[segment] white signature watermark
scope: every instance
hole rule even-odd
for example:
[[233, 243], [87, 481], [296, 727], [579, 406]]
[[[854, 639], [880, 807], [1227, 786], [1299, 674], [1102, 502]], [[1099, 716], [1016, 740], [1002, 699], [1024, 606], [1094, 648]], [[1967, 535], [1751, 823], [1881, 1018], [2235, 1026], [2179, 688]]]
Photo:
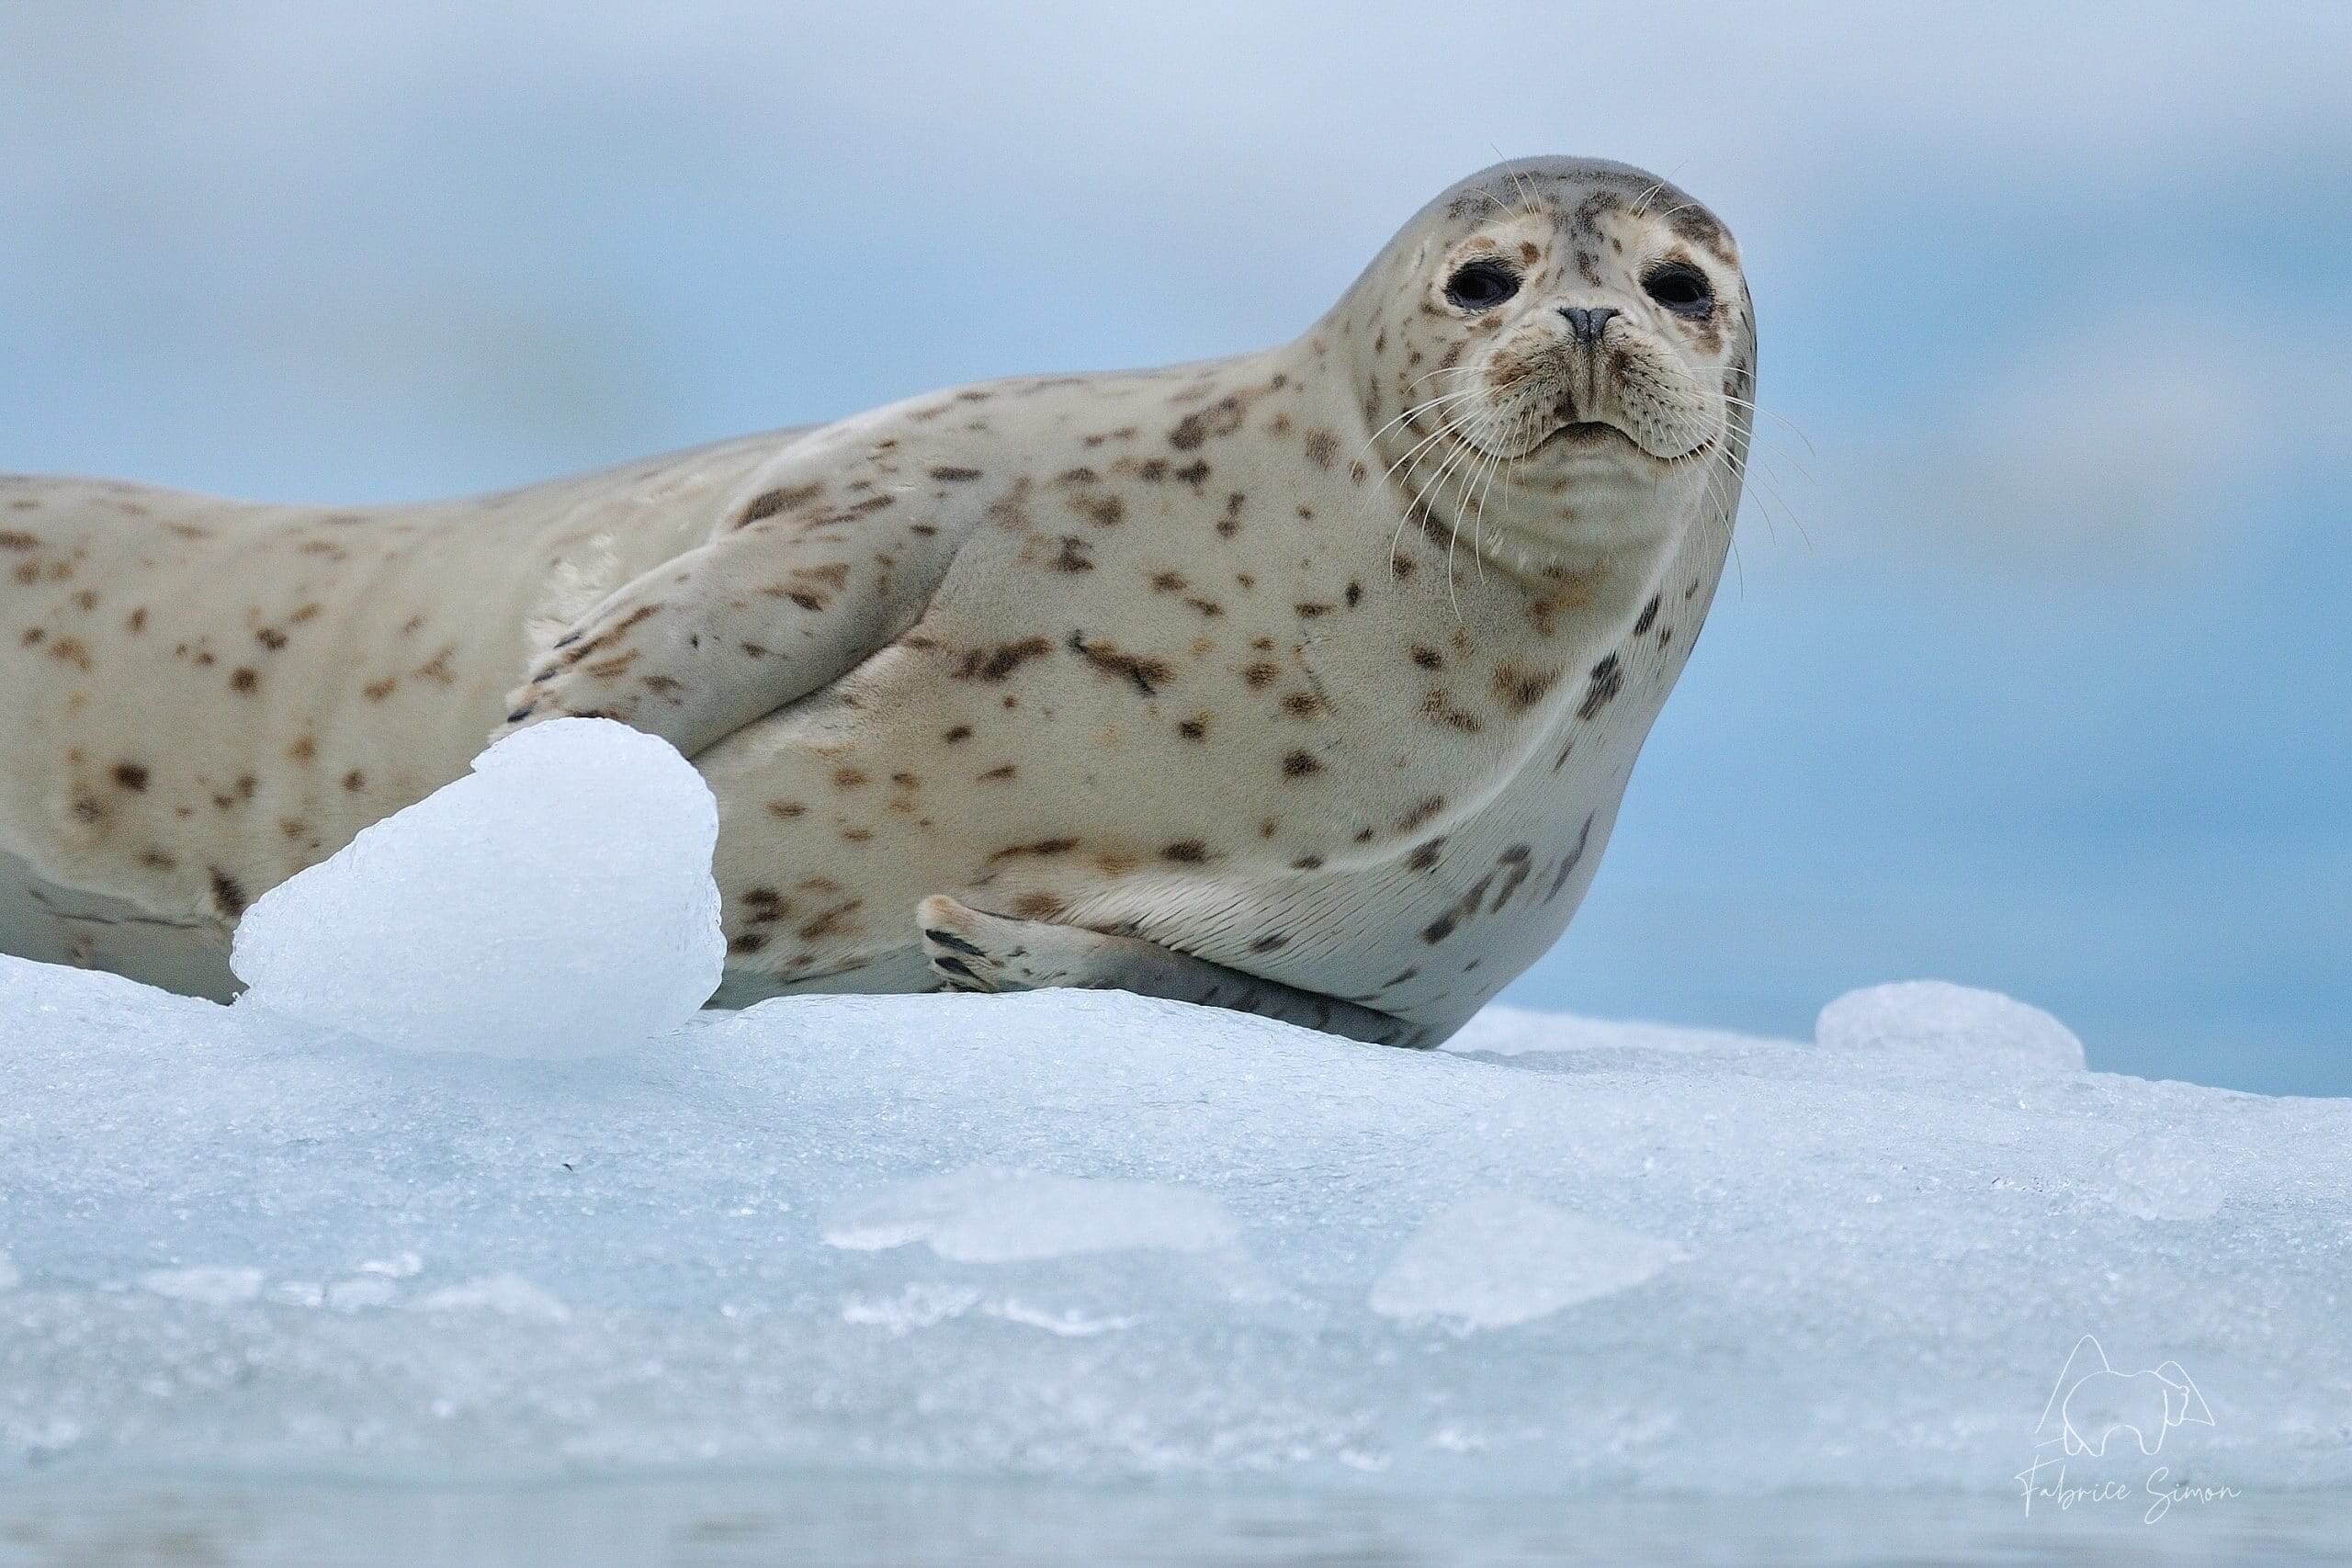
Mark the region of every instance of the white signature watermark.
[[2152, 1467], [2138, 1488], [2125, 1479], [2103, 1474], [2080, 1485], [2068, 1482], [2067, 1460], [2127, 1460], [2133, 1451], [2150, 1459], [2160, 1454], [2171, 1431], [2187, 1425], [2215, 1426], [2211, 1412], [2192, 1380], [2177, 1362], [2167, 1359], [2153, 1369], [2129, 1372], [2116, 1371], [2097, 1337], [2086, 1333], [2068, 1356], [2035, 1431], [2034, 1461], [2016, 1477], [2029, 1517], [2037, 1502], [2060, 1507], [2150, 1499], [2143, 1519], [2155, 1523], [2177, 1503], [2209, 1503], [2239, 1496], [2239, 1488], [2177, 1483], [2169, 1463]]

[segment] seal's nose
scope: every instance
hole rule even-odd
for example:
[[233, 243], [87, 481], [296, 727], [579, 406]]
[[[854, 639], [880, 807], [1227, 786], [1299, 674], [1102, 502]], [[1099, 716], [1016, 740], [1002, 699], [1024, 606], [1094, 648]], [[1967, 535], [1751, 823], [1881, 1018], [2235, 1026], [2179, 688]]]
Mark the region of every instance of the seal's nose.
[[1580, 343], [1589, 345], [1599, 345], [1608, 320], [1621, 312], [1612, 307], [1585, 308], [1562, 306], [1558, 311], [1567, 321], [1573, 337]]

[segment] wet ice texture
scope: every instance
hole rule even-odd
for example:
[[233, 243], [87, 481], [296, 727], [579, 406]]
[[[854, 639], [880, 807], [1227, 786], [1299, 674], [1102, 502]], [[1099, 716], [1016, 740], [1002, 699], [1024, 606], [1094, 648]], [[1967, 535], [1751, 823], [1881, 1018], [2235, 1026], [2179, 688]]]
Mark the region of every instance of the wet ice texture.
[[2179, 1363], [2216, 1416], [2170, 1437], [2199, 1477], [2252, 1484], [2352, 1482], [2352, 1356], [2344, 1335], [2352, 1107], [2059, 1071], [2008, 1053], [1831, 1051], [1806, 1044], [1564, 1028], [1570, 1050], [1526, 1049], [1541, 1022], [1502, 1014], [1517, 1055], [1497, 1059], [1363, 1047], [1249, 1018], [1101, 993], [791, 999], [694, 1021], [662, 1050], [570, 1066], [365, 1050], [107, 976], [0, 962], [0, 1466], [117, 1462], [486, 1475], [693, 1462], [1103, 1473], [1246, 1472], [1336, 1483], [1487, 1488], [2009, 1485], [2072, 1344], [2095, 1332], [2121, 1370]]
[[688, 1019], [715, 990], [725, 958], [717, 890], [708, 871], [717, 832], [715, 803], [695, 771], [665, 742], [606, 720], [560, 719], [514, 734], [475, 759], [472, 774], [363, 831], [344, 851], [263, 896], [238, 926], [232, 962], [251, 1006], [398, 1047], [521, 1056], [591, 1055], [637, 1048]]
[[[605, 834], [636, 875], [694, 881], [637, 854], [648, 835], [678, 833], [699, 874], [709, 829], [683, 788], [686, 828], [595, 815], [572, 795], [524, 824], [503, 792], [595, 791], [558, 725], [431, 803], [413, 840], [352, 855], [325, 890], [301, 889], [243, 952], [274, 1010], [173, 998], [114, 977], [0, 959], [0, 1472], [53, 1465], [486, 1477], [687, 1464], [1106, 1474], [1234, 1474], [1317, 1484], [1524, 1491], [2012, 1486], [2072, 1346], [2093, 1333], [2118, 1372], [2183, 1368], [2215, 1417], [2170, 1431], [2162, 1458], [2203, 1484], [2351, 1484], [2352, 1101], [2269, 1099], [2086, 1072], [2063, 1025], [2008, 998], [1923, 982], [1838, 998], [1805, 1043], [1489, 1010], [1445, 1053], [1364, 1047], [1248, 1017], [1104, 993], [800, 998], [692, 1018], [654, 1049], [548, 1063], [355, 1045], [349, 1029], [410, 1043], [568, 1043], [549, 1021], [637, 1013], [664, 1026], [695, 998], [603, 966], [512, 1003], [575, 936], [579, 837]], [[457, 978], [413, 964], [435, 916], [496, 888], [496, 914], [471, 914]], [[424, 852], [495, 857], [496, 877]], [[630, 791], [668, 789], [652, 754]]]
[[1453, 1319], [1465, 1327], [1495, 1327], [1527, 1322], [1645, 1282], [1680, 1256], [1673, 1247], [1504, 1192], [1475, 1197], [1433, 1217], [1417, 1231], [1373, 1286], [1368, 1302], [1374, 1311], [1398, 1319]]

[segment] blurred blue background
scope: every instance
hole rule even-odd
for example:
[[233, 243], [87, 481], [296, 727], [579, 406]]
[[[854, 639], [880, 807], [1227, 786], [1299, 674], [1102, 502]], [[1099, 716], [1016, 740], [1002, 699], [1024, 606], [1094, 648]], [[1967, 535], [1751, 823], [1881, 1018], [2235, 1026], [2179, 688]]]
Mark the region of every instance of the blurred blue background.
[[1738, 567], [1637, 772], [1617, 838], [1584, 913], [1511, 1000], [1804, 1036], [1819, 1006], [1849, 986], [1929, 975], [2004, 989], [2053, 1010], [2084, 1035], [2095, 1066], [2272, 1091], [2352, 1093], [2352, 661], [2344, 624], [2352, 557], [2352, 13], [2342, 7], [1035, 6], [293, 5], [131, 6], [15, 0], [0, 9], [0, 468], [111, 474], [266, 499], [390, 500], [502, 486], [997, 374], [1210, 356], [1293, 336], [1428, 195], [1502, 154], [1597, 152], [1671, 174], [1740, 234], [1761, 319], [1764, 424], [1738, 537]]

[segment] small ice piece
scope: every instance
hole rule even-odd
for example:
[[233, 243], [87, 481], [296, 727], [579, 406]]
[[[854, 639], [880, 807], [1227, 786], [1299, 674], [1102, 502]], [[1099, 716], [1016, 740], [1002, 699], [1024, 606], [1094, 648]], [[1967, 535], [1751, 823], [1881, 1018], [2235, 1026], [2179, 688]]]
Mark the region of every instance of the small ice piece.
[[1145, 1248], [1195, 1252], [1227, 1246], [1238, 1234], [1227, 1209], [1211, 1195], [1187, 1188], [1140, 1180], [1071, 1178], [975, 1168], [901, 1183], [853, 1207], [824, 1230], [824, 1240], [838, 1248], [865, 1251], [883, 1250], [922, 1241], [942, 1258], [967, 1262], [1001, 1262]]
[[608, 720], [559, 719], [510, 735], [475, 759], [471, 774], [361, 832], [348, 847], [261, 897], [236, 930], [231, 962], [253, 1007], [395, 1047], [523, 1057], [591, 1056], [629, 1050], [682, 1024], [716, 989], [725, 955], [711, 863], [717, 829], [715, 800], [699, 775], [667, 742]]
[[1632, 1021], [1604, 1021], [1491, 1004], [1471, 1019], [1442, 1048], [1449, 1053], [1508, 1058], [1556, 1053], [1647, 1052], [1701, 1055], [1747, 1052], [1761, 1044], [1782, 1043], [1721, 1030]]
[[840, 1314], [843, 1322], [854, 1325], [881, 1327], [896, 1337], [964, 1315], [980, 1303], [980, 1292], [971, 1288], [917, 1282], [908, 1286], [895, 1298], [852, 1297], [844, 1301]]
[[1484, 1329], [1516, 1325], [1642, 1284], [1684, 1256], [1674, 1247], [1508, 1192], [1493, 1192], [1464, 1201], [1422, 1224], [1373, 1286], [1368, 1303], [1379, 1314], [1409, 1321], [1441, 1318]]
[[261, 1269], [243, 1267], [202, 1266], [173, 1269], [153, 1270], [141, 1275], [138, 1283], [149, 1292], [173, 1299], [217, 1306], [233, 1305], [252, 1301], [260, 1294], [264, 1276]]
[[334, 1309], [345, 1312], [355, 1312], [386, 1306], [391, 1303], [398, 1295], [397, 1288], [388, 1280], [376, 1277], [355, 1277], [331, 1283], [325, 1290], [325, 1304]]
[[556, 1323], [568, 1321], [571, 1310], [561, 1302], [524, 1279], [510, 1272], [486, 1276], [435, 1291], [415, 1302], [417, 1309], [429, 1312], [491, 1312], [507, 1316]]
[[2191, 1138], [2146, 1130], [2118, 1152], [2115, 1161], [2117, 1207], [2139, 1218], [2171, 1221], [2196, 1221], [2210, 1218], [2219, 1211], [2224, 1199], [2211, 1167], [2211, 1152]]
[[2002, 994], [1933, 979], [1877, 986], [1849, 992], [1824, 1007], [1815, 1024], [1815, 1045], [1826, 1051], [1896, 1050], [1927, 1053], [1946, 1061], [1996, 1058], [2066, 1072], [2082, 1072], [2087, 1064], [2082, 1043], [2064, 1024], [2042, 1010]]

